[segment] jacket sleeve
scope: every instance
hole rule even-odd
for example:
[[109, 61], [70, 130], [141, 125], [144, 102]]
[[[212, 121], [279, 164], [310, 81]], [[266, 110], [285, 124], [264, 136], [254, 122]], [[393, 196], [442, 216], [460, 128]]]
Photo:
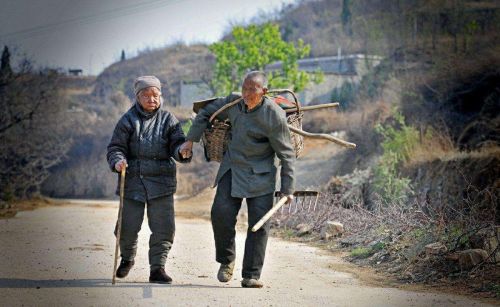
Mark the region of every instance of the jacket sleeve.
[[167, 128], [167, 138], [169, 141], [168, 147], [170, 156], [172, 157], [177, 161], [183, 163], [187, 163], [191, 161], [191, 157], [186, 159], [182, 158], [179, 152], [180, 146], [187, 140], [182, 130], [181, 124], [173, 114], [170, 114], [168, 127]]
[[[218, 110], [225, 105], [241, 97], [233, 94], [226, 97], [221, 97], [217, 99], [213, 102], [208, 104], [200, 110], [192, 122], [190, 129], [187, 135], [187, 140], [195, 142], [199, 142], [204, 131], [209, 125], [209, 120], [212, 115]], [[220, 120], [225, 120], [228, 118], [228, 114], [229, 108], [223, 111], [215, 117]]]
[[126, 159], [128, 151], [128, 141], [131, 131], [132, 127], [128, 122], [125, 114], [118, 122], [115, 128], [112, 136], [110, 142], [107, 147], [107, 158], [108, 164], [110, 168], [113, 172], [116, 172], [115, 167], [114, 167], [117, 162], [123, 159]]
[[286, 195], [293, 194], [295, 189], [295, 177], [294, 173], [295, 155], [295, 151], [291, 143], [290, 131], [286, 120], [286, 116], [284, 115], [276, 117], [274, 122], [276, 123], [271, 129], [269, 136], [269, 142], [281, 162], [281, 171], [280, 175], [281, 179], [281, 192]]

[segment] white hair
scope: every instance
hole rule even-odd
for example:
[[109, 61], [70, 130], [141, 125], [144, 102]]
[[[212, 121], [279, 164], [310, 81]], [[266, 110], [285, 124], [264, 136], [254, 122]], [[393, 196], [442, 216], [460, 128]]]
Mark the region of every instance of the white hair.
[[268, 80], [266, 74], [262, 71], [252, 71], [248, 73], [247, 73], [244, 79], [245, 80], [249, 79], [258, 80], [260, 84], [261, 84], [263, 88], [268, 88]]

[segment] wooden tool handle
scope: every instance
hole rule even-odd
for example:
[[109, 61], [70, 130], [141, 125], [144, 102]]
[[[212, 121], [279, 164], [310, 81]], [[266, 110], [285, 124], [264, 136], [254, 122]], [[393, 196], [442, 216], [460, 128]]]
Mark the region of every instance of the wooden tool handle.
[[287, 197], [282, 197], [273, 207], [273, 208], [268, 211], [252, 228], [252, 232], [255, 232], [261, 228], [265, 222], [267, 222], [275, 212], [285, 204], [287, 200]]
[[240, 102], [243, 98], [241, 97], [223, 106], [212, 114], [213, 115], [209, 118], [209, 122], [212, 122], [215, 118], [215, 117], [226, 109], [233, 106], [234, 105]]
[[[325, 108], [329, 108], [338, 107], [339, 105], [339, 103], [337, 102], [335, 103], [322, 104], [309, 106], [304, 106], [300, 108], [300, 111], [307, 111], [312, 110]], [[292, 113], [298, 111], [298, 109], [296, 108], [293, 108], [289, 109], [285, 109], [285, 112], [288, 113]]]
[[342, 146], [349, 148], [356, 148], [356, 144], [345, 141], [332, 136], [327, 134], [319, 134], [306, 132], [302, 130], [296, 128], [290, 125], [288, 125], [289, 129], [293, 132], [303, 136], [306, 137], [318, 139], [325, 139], [335, 143]]

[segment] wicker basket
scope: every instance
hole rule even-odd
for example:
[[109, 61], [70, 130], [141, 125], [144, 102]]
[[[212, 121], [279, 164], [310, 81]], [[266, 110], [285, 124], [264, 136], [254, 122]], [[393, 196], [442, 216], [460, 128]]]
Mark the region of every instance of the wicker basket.
[[[227, 146], [230, 138], [231, 128], [229, 121], [221, 121], [216, 119], [215, 116], [223, 110], [236, 104], [241, 100], [241, 98], [228, 104], [213, 114], [211, 118], [210, 117], [211, 126], [205, 130], [202, 136], [202, 141], [204, 149], [205, 157], [207, 161], [214, 161], [221, 162], [225, 151], [227, 150]], [[289, 113], [287, 113], [287, 120], [288, 124], [298, 129], [302, 129], [302, 121], [303, 113], [300, 109], [300, 104], [295, 95], [291, 90], [272, 90], [268, 92], [272, 97], [284, 93], [288, 93], [292, 95], [295, 101], [294, 103], [297, 107], [297, 111]], [[304, 147], [303, 136], [291, 132], [291, 140], [295, 150], [296, 157], [300, 156]]]
[[[303, 136], [300, 135], [290, 131], [292, 144], [294, 146], [295, 152], [297, 158], [300, 157], [304, 148]], [[298, 129], [302, 130], [302, 122], [303, 112], [299, 111], [301, 112], [296, 112], [292, 113], [287, 116], [287, 120], [288, 124]]]
[[229, 121], [221, 121], [214, 119], [210, 128], [205, 129], [201, 139], [204, 150], [206, 161], [214, 161], [221, 162], [225, 151], [227, 150], [227, 146], [230, 138], [230, 134], [231, 126]]

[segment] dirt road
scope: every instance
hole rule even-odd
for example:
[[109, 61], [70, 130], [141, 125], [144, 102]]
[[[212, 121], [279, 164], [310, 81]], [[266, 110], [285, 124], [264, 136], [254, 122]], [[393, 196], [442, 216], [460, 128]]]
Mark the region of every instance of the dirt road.
[[83, 201], [54, 207], [46, 207], [33, 211], [20, 212], [15, 218], [0, 221], [0, 306], [137, 306], [142, 305], [183, 306], [442, 306], [485, 306], [481, 303], [462, 297], [440, 294], [411, 292], [390, 288], [369, 287], [363, 284], [351, 275], [331, 269], [342, 267], [342, 260], [312, 247], [271, 238], [262, 279], [266, 286], [261, 289], [244, 289], [240, 287], [241, 261], [244, 233], [239, 233], [237, 238], [238, 260], [234, 279], [226, 284], [216, 281], [218, 265], [214, 260], [214, 251], [211, 227], [207, 220], [183, 218], [187, 202], [178, 202], [177, 207], [180, 216], [177, 220], [176, 241], [167, 262], [167, 271], [174, 279], [173, 285], [157, 285], [147, 283], [149, 272], [147, 260], [147, 249], [149, 230], [146, 222], [140, 233], [138, 254], [135, 266], [128, 277], [112, 287], [111, 282], [114, 241], [112, 232], [117, 210], [116, 202]]

